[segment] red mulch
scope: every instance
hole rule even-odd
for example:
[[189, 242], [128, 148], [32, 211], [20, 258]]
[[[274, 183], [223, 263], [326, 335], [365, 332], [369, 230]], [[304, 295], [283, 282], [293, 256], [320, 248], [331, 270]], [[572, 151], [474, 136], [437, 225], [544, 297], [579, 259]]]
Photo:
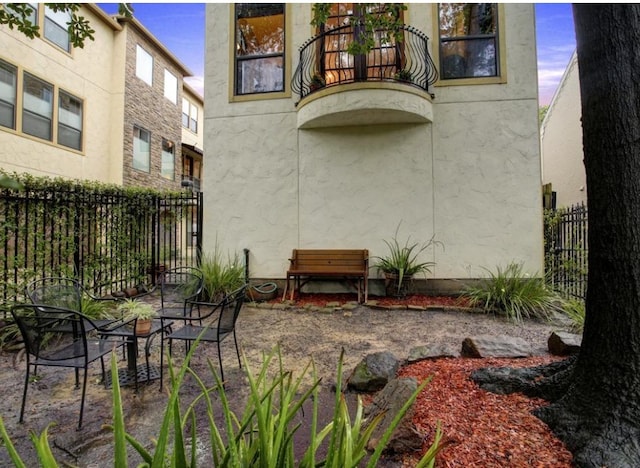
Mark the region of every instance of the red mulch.
[[[415, 407], [414, 421], [419, 431], [428, 435], [424, 450], [431, 444], [436, 425], [440, 422], [445, 440], [450, 443], [438, 454], [436, 467], [572, 467], [572, 455], [543, 422], [530, 413], [534, 409], [547, 403], [543, 400], [527, 397], [521, 394], [499, 395], [481, 390], [470, 378], [471, 370], [484, 367], [531, 367], [558, 359], [551, 357], [534, 357], [523, 359], [479, 359], [447, 358], [423, 361], [406, 366], [400, 371], [400, 375], [414, 377], [420, 382], [429, 376], [434, 377], [418, 397]], [[415, 466], [416, 458], [406, 457], [404, 461], [405, 466]]]
[[[447, 446], [438, 454], [436, 467], [482, 467], [486, 468], [509, 467], [544, 467], [567, 468], [572, 467], [572, 455], [543, 422], [530, 413], [534, 409], [547, 403], [542, 399], [529, 398], [521, 394], [499, 395], [483, 391], [469, 378], [472, 370], [484, 367], [530, 367], [557, 360], [553, 357], [534, 357], [523, 359], [481, 359], [447, 358], [426, 360], [404, 367], [400, 372], [400, 376], [414, 376], [419, 382], [432, 375], [432, 380], [416, 401], [414, 419], [417, 429], [428, 435], [424, 447], [425, 452], [432, 443], [436, 425], [440, 422]], [[404, 299], [381, 297], [369, 297], [384, 306], [398, 305], [427, 306], [462, 306], [467, 305], [456, 298], [444, 296], [428, 296], [415, 294]], [[345, 303], [358, 300], [355, 294], [303, 294], [296, 298], [296, 305], [311, 304], [324, 307], [329, 302]], [[415, 466], [419, 457], [404, 456], [403, 465], [407, 467]]]

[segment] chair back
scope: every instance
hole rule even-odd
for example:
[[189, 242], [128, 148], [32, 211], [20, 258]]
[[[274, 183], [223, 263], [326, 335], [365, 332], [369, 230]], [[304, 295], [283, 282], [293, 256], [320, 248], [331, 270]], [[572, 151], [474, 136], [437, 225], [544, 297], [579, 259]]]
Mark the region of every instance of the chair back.
[[91, 329], [90, 320], [77, 311], [39, 304], [20, 304], [14, 306], [11, 311], [13, 317], [22, 335], [27, 353], [38, 358], [53, 361], [61, 361], [87, 358], [88, 354], [87, 341], [87, 329]]
[[219, 335], [228, 333], [234, 330], [236, 322], [245, 299], [246, 293], [247, 283], [226, 296], [223, 306], [221, 310], [218, 322], [218, 333]]
[[192, 267], [177, 267], [163, 272], [160, 277], [161, 305], [162, 309], [175, 308], [184, 308], [185, 312], [190, 303], [197, 300], [202, 290], [203, 284], [203, 276], [199, 269]]
[[33, 304], [42, 304], [80, 312], [82, 311], [82, 300], [83, 292], [81, 284], [76, 280], [71, 278], [57, 277], [48, 277], [33, 281], [26, 286], [25, 292]]

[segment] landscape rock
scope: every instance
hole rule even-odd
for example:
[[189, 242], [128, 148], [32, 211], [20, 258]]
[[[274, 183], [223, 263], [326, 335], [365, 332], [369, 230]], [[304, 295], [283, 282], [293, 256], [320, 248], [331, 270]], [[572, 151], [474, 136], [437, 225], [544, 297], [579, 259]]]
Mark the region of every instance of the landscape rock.
[[[413, 378], [392, 379], [375, 397], [373, 401], [365, 408], [364, 414], [367, 419], [364, 429], [366, 431], [367, 424], [374, 420], [378, 415], [382, 415], [382, 419], [373, 432], [367, 446], [370, 451], [375, 450], [381, 438], [402, 407], [415, 391], [417, 387], [417, 381]], [[413, 405], [404, 416], [394, 431], [384, 451], [395, 453], [402, 453], [421, 450], [423, 442], [423, 438], [418, 432], [413, 421]]]
[[557, 331], [553, 331], [548, 340], [548, 350], [552, 355], [565, 356], [578, 353], [580, 349], [582, 337], [581, 335], [565, 332]]
[[412, 363], [426, 359], [431, 359], [449, 357], [451, 358], [458, 357], [458, 353], [452, 349], [452, 347], [442, 343], [440, 344], [418, 346], [410, 349], [407, 359], [407, 363]]
[[400, 364], [399, 360], [389, 351], [383, 351], [368, 355], [357, 365], [348, 380], [347, 389], [353, 391], [370, 393], [378, 391], [385, 387], [390, 380], [394, 378], [399, 368]]
[[496, 357], [509, 358], [528, 357], [535, 354], [533, 349], [527, 341], [521, 338], [504, 335], [496, 336], [484, 335], [479, 336], [464, 338], [462, 345], [461, 353], [461, 357], [480, 358]]

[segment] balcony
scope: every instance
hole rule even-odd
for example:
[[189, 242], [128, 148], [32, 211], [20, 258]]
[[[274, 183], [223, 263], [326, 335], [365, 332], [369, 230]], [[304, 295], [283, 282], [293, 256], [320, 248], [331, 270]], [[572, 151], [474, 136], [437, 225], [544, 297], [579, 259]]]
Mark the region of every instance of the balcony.
[[300, 97], [296, 105], [298, 109], [298, 128], [401, 123], [424, 123], [432, 121], [431, 87], [439, 76], [428, 51], [428, 39], [426, 35], [411, 26], [403, 25], [401, 29], [401, 40], [385, 37], [384, 33], [377, 33], [376, 44], [367, 54], [352, 55], [347, 52], [347, 48], [357, 33], [357, 25], [348, 25], [326, 31], [311, 38], [300, 49], [300, 60], [292, 80], [292, 88]]

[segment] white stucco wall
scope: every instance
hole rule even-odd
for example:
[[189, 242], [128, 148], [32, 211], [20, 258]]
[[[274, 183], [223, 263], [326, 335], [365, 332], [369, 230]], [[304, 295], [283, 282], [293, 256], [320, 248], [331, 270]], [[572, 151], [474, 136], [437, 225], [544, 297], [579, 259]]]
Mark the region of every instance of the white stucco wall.
[[[24, 134], [0, 128], [0, 167], [9, 172], [28, 172], [36, 175], [77, 179], [84, 179], [121, 183], [121, 177], [110, 164], [113, 143], [108, 130], [113, 125], [122, 128], [122, 118], [118, 119], [112, 115], [114, 96], [113, 58], [114, 54], [113, 29], [107, 25], [90, 8], [83, 8], [80, 14], [89, 20], [94, 31], [95, 41], [86, 41], [84, 49], [74, 49], [67, 54], [43, 38], [30, 39], [15, 30], [4, 27], [0, 28], [0, 41], [3, 45], [0, 58], [19, 67], [18, 73], [28, 72], [82, 99], [84, 116], [83, 130], [84, 136], [84, 149], [79, 152]], [[121, 162], [121, 139], [115, 142], [120, 149]]]
[[[211, 4], [207, 5], [205, 151], [207, 158], [204, 180], [205, 206], [204, 231], [204, 251], [212, 250], [216, 244], [230, 252], [250, 248], [250, 275], [255, 278], [284, 278], [292, 248], [368, 248], [372, 256], [386, 254], [383, 238], [389, 240], [400, 223], [400, 240], [426, 241], [434, 234], [446, 247], [429, 250], [423, 259], [438, 262], [431, 277], [441, 279], [486, 277], [486, 269], [520, 260], [531, 274], [542, 271], [542, 226], [539, 143], [537, 116], [537, 79], [533, 6], [529, 4], [505, 4], [507, 51], [507, 84], [434, 87], [433, 123], [402, 123], [297, 129], [296, 97], [245, 102], [229, 102], [229, 31], [231, 10], [228, 5]], [[297, 49], [310, 35], [310, 5], [290, 4], [293, 23], [299, 27], [292, 33], [293, 71], [297, 61]], [[432, 36], [431, 5], [410, 4], [406, 22]]]
[[552, 183], [552, 188], [556, 193], [556, 207], [566, 207], [587, 201], [586, 178], [583, 160], [583, 151], [581, 119], [581, 107], [580, 88], [577, 57], [575, 51], [552, 100], [541, 129], [541, 141], [543, 166], [543, 183]]

